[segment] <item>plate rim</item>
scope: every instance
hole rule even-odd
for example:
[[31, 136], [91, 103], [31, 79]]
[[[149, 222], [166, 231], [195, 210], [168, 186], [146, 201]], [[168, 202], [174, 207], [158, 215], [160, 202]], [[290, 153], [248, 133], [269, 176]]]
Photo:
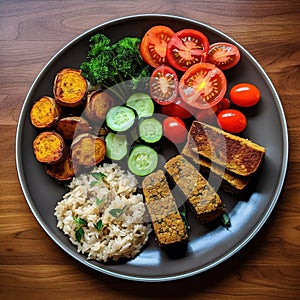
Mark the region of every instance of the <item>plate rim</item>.
[[[35, 78], [24, 100], [17, 123], [15, 153], [16, 167], [19, 181], [25, 200], [36, 220], [47, 234], [62, 250], [75, 259], [88, 267], [105, 274], [115, 277], [132, 281], [153, 282], [158, 282], [178, 280], [199, 274], [215, 267], [228, 259], [239, 251], [253, 238], [266, 222], [277, 203], [283, 187], [287, 171], [289, 156], [289, 142], [287, 122], [282, 104], [278, 94], [271, 80], [266, 72], [254, 57], [241, 45], [229, 36], [221, 31], [205, 23], [192, 19], [180, 16], [169, 14], [136, 14], [113, 19], [97, 25], [87, 30], [74, 38], [53, 55], [51, 59], [47, 62]], [[235, 44], [249, 57], [251, 61], [259, 71], [266, 82], [274, 98], [274, 102], [276, 106], [280, 118], [282, 142], [282, 160], [280, 172], [278, 179], [279, 184], [274, 191], [272, 199], [269, 199], [270, 204], [251, 233], [242, 238], [242, 242], [211, 264], [204, 266], [193, 271], [188, 272], [171, 276], [142, 276], [126, 275], [111, 271], [89, 263], [88, 260], [79, 259], [79, 255], [65, 246], [60, 240], [56, 238], [53, 232], [41, 217], [35, 208], [26, 184], [26, 178], [24, 178], [23, 161], [21, 155], [22, 145], [21, 145], [23, 130], [22, 124], [24, 123], [31, 96], [38, 83], [42, 78], [42, 76], [46, 71], [64, 52], [87, 36], [97, 31], [114, 25], [142, 18], [159, 19], [180, 20], [202, 27], [226, 38]]]

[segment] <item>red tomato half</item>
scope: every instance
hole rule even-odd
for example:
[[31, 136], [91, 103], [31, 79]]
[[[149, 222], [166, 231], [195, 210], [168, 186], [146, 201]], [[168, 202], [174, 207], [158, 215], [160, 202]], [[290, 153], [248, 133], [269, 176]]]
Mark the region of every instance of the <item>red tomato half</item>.
[[150, 94], [154, 101], [161, 105], [165, 105], [169, 104], [174, 101], [175, 101], [178, 93], [178, 78], [176, 72], [171, 68], [165, 65], [161, 65], [154, 70], [151, 76], [150, 81]]
[[239, 133], [246, 129], [247, 123], [247, 121], [245, 115], [241, 112], [237, 110], [233, 109], [227, 109], [219, 112], [217, 117], [219, 126], [224, 130], [231, 133]]
[[180, 117], [178, 118], [185, 119], [190, 118], [192, 115], [193, 108], [188, 105], [184, 102], [183, 102], [181, 98], [176, 98], [178, 99], [174, 102], [170, 104], [162, 106], [160, 110], [162, 114], [169, 116]]
[[207, 62], [211, 63], [215, 65], [222, 70], [226, 70], [232, 67], [238, 63], [240, 59], [240, 52], [238, 48], [234, 45], [229, 43], [223, 42], [219, 42], [210, 45], [209, 48]]
[[232, 87], [229, 94], [231, 100], [234, 104], [239, 106], [242, 107], [250, 107], [255, 105], [259, 102], [260, 98], [260, 93], [259, 89], [255, 86], [251, 84], [247, 83], [241, 83]]
[[183, 100], [188, 104], [196, 108], [205, 109], [213, 106], [220, 102], [223, 98], [226, 92], [227, 87], [227, 83], [226, 78], [223, 72], [213, 64], [205, 63], [198, 63], [189, 68], [184, 74], [181, 78], [179, 84], [179, 92]]
[[192, 65], [196, 63], [205, 62], [207, 57], [207, 54], [209, 46], [209, 42], [206, 36], [202, 33], [196, 30], [192, 29], [184, 29], [174, 34], [170, 40], [167, 46], [167, 59], [171, 66], [181, 71], [184, 71]]
[[181, 143], [185, 141], [187, 136], [187, 129], [185, 124], [180, 118], [176, 117], [168, 117], [162, 121], [164, 122], [162, 123], [163, 127], [164, 136], [170, 140], [172, 142], [176, 144]]
[[140, 48], [140, 52], [142, 57], [145, 62], [155, 68], [165, 63], [166, 63], [166, 53], [167, 45], [169, 41], [174, 34], [173, 30], [166, 26], [158, 25], [150, 28], [143, 37], [141, 43]]

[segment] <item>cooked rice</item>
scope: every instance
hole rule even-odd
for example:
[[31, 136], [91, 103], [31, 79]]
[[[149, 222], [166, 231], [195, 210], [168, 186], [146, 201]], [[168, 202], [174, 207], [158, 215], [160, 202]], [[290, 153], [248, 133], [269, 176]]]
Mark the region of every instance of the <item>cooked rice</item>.
[[[55, 209], [55, 215], [58, 221], [57, 227], [62, 229], [65, 234], [69, 235], [70, 241], [77, 246], [77, 251], [83, 253], [87, 254], [88, 259], [93, 259], [103, 261], [113, 260], [115, 261], [122, 257], [125, 258], [132, 258], [138, 254], [148, 239], [148, 226], [145, 222], [145, 217], [146, 211], [142, 194], [136, 193], [138, 182], [134, 175], [121, 169], [116, 163], [96, 167], [88, 174], [82, 174], [72, 180], [69, 186], [70, 191], [65, 194], [62, 199], [57, 205]], [[79, 243], [76, 239], [75, 231], [78, 226], [73, 218], [80, 218], [86, 221], [87, 225], [82, 226], [84, 233]], [[96, 180], [91, 173], [100, 173], [106, 174], [104, 178], [100, 180], [95, 185]], [[95, 226], [101, 218], [103, 227], [99, 231]], [[112, 209], [122, 210], [122, 212], [118, 217], [113, 213]]]

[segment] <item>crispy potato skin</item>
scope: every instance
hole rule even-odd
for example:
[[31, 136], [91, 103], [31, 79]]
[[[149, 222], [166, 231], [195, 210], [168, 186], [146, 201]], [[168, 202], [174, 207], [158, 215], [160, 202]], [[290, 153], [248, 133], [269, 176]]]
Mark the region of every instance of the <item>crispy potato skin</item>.
[[106, 145], [103, 139], [91, 134], [82, 134], [76, 137], [76, 139], [72, 143], [71, 147], [71, 151], [73, 162], [77, 165], [81, 166], [88, 167], [95, 165], [101, 162], [105, 158], [106, 150]]
[[61, 108], [55, 100], [54, 98], [47, 96], [43, 96], [36, 102], [34, 104], [31, 109], [30, 114], [30, 118], [32, 125], [38, 128], [50, 128], [57, 122], [61, 115], [62, 110]]
[[115, 101], [114, 100], [108, 93], [101, 91], [91, 91], [87, 96], [87, 102], [86, 107], [84, 112], [86, 116], [90, 121], [95, 122], [103, 121], [106, 117], [106, 115], [109, 109], [113, 106]]
[[44, 163], [50, 164], [57, 163], [61, 160], [62, 160], [65, 154], [66, 150], [65, 142], [64, 141], [62, 137], [57, 133], [53, 131], [46, 131], [41, 133], [34, 139], [33, 144], [34, 153], [36, 158], [39, 162]]
[[53, 92], [55, 98], [60, 105], [66, 107], [78, 107], [81, 103], [87, 92], [87, 82], [85, 78], [81, 75], [81, 71], [69, 68], [65, 68], [58, 72], [56, 76], [54, 81]]

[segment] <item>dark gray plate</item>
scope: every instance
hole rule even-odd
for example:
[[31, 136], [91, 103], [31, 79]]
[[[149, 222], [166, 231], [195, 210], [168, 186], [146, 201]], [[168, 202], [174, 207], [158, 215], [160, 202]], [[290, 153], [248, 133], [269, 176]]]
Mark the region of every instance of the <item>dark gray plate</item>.
[[[184, 278], [204, 271], [214, 267], [229, 258], [249, 242], [267, 220], [277, 201], [282, 188], [287, 168], [288, 154], [288, 140], [286, 120], [279, 98], [270, 80], [262, 68], [246, 50], [229, 37], [213, 28], [204, 24], [191, 20], [179, 17], [162, 15], [140, 15], [124, 18], [105, 23], [92, 29], [76, 38], [67, 45], [52, 58], [37, 77], [32, 86], [25, 100], [20, 116], [17, 130], [16, 143], [16, 157], [17, 169], [21, 186], [27, 202], [38, 222], [51, 238], [67, 253], [83, 264], [103, 273], [125, 279], [149, 282], [166, 281]], [[134, 259], [122, 264], [109, 265], [94, 261], [88, 261], [84, 255], [78, 254], [68, 239], [56, 226], [56, 219], [53, 214], [55, 206], [65, 192], [64, 187], [45, 174], [44, 167], [33, 157], [32, 142], [38, 131], [31, 126], [29, 112], [33, 102], [43, 95], [52, 95], [52, 84], [56, 73], [61, 69], [67, 67], [79, 68], [81, 62], [85, 60], [88, 49], [88, 40], [94, 34], [100, 32], [106, 34], [114, 41], [126, 36], [135, 36], [142, 37], [146, 30], [152, 26], [159, 24], [170, 26], [175, 31], [186, 28], [195, 28], [206, 34], [210, 42], [227, 41], [237, 45], [241, 52], [241, 59], [237, 67], [227, 71], [228, 89], [238, 82], [250, 82], [256, 85], [261, 91], [261, 100], [254, 114], [248, 118], [248, 126], [243, 135], [266, 148], [266, 154], [262, 167], [256, 177], [249, 197], [245, 200], [237, 199], [222, 193], [232, 225], [229, 231], [220, 225], [211, 230], [203, 226], [189, 214], [192, 229], [186, 255], [175, 260], [171, 258], [157, 246], [153, 238], [144, 250]]]

